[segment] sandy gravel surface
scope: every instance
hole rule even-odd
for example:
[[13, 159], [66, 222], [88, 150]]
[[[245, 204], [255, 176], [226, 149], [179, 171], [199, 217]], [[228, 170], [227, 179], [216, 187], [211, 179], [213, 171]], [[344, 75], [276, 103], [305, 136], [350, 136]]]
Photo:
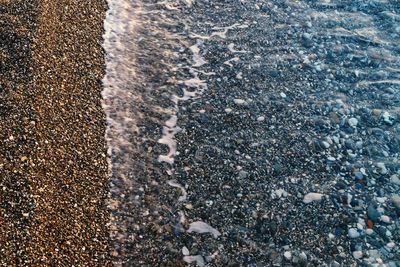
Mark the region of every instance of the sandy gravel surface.
[[0, 0], [0, 7], [0, 265], [71, 265], [109, 266], [107, 222], [108, 217], [104, 204], [107, 192], [107, 164], [104, 150], [105, 146], [104, 135], [105, 123], [101, 103], [101, 79], [104, 74], [102, 42], [103, 22], [106, 6], [105, 1], [97, 0], [80, 1], [76, 0], [50, 0], [36, 1]]

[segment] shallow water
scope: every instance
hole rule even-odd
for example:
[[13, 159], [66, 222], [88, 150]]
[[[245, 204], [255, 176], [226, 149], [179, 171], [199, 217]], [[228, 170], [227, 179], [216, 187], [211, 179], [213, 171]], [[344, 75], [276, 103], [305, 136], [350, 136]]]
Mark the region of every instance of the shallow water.
[[[316, 264], [329, 263], [349, 264], [368, 259], [367, 249], [379, 247], [367, 239], [365, 225], [359, 229], [364, 238], [353, 242], [337, 231], [345, 231], [366, 216], [366, 207], [355, 209], [354, 199], [375, 203], [378, 197], [387, 199], [374, 206], [388, 211], [393, 218], [391, 225], [384, 224], [394, 235], [378, 241], [399, 244], [397, 213], [388, 199], [400, 189], [397, 184], [391, 184], [388, 178], [399, 172], [399, 128], [398, 123], [400, 71], [400, 4], [396, 1], [210, 1], [110, 1], [105, 24], [106, 75], [104, 79], [103, 106], [107, 115], [108, 128], [106, 134], [110, 164], [110, 184], [109, 207], [111, 211], [110, 224], [114, 263], [120, 265], [182, 264], [186, 262], [226, 266], [235, 263], [252, 266], [258, 264], [289, 264], [296, 257]], [[379, 257], [386, 262], [396, 261], [395, 249]], [[303, 202], [303, 197], [308, 193], [324, 197]], [[358, 169], [365, 179], [358, 181], [353, 178]], [[342, 196], [349, 199], [347, 206], [337, 201]], [[357, 258], [351, 251], [362, 251], [363, 258]], [[191, 256], [181, 253], [183, 247], [189, 248]], [[287, 258], [288, 246], [294, 257]], [[335, 238], [326, 237], [323, 232], [333, 234]], [[339, 183], [345, 183], [345, 188], [336, 188]]]

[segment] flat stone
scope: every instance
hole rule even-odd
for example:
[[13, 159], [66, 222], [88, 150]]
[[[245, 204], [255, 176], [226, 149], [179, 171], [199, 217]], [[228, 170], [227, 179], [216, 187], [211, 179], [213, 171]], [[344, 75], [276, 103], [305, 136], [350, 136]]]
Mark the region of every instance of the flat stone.
[[355, 251], [352, 253], [354, 258], [357, 259], [358, 259], [362, 258], [363, 254], [362, 251]]
[[369, 217], [373, 222], [377, 222], [380, 216], [380, 214], [376, 209], [371, 206], [369, 206], [367, 210], [368, 219]]
[[286, 260], [291, 260], [292, 256], [291, 252], [290, 251], [286, 251], [285, 253], [284, 251], [284, 256]]
[[397, 185], [400, 185], [400, 182], [399, 175], [395, 174], [391, 176], [390, 179], [391, 183], [393, 183]]
[[391, 200], [393, 204], [395, 207], [400, 209], [400, 196], [397, 194], [393, 194], [391, 198]]
[[312, 202], [315, 201], [321, 201], [322, 199], [323, 194], [317, 193], [309, 193], [304, 196], [303, 202], [307, 204]]
[[350, 118], [348, 121], [349, 126], [354, 127], [356, 127], [358, 123], [358, 120], [355, 118]]
[[352, 228], [351, 227], [348, 231], [348, 236], [351, 238], [356, 238], [360, 237], [360, 233], [356, 230], [358, 229]]

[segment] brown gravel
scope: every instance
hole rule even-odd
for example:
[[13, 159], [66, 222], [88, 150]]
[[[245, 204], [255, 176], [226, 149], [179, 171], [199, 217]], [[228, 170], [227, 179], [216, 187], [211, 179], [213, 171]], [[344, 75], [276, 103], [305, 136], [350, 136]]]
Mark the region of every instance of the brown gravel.
[[105, 153], [105, 116], [101, 107], [101, 80], [104, 74], [104, 53], [101, 45], [106, 4], [104, 0], [0, 0], [0, 265], [52, 265], [105, 266], [110, 265], [108, 231], [106, 225], [109, 216], [104, 205], [108, 189], [107, 165]]

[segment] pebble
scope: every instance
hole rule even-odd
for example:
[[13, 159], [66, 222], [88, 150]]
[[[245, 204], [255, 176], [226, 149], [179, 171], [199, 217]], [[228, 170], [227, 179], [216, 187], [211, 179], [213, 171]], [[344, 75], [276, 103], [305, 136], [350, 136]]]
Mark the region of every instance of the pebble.
[[247, 177], [248, 176], [248, 172], [247, 172], [243, 170], [242, 170], [240, 171], [239, 172], [239, 178], [243, 179]]
[[386, 111], [387, 112], [384, 112], [382, 116], [385, 122], [391, 125], [392, 125], [393, 122], [391, 116], [390, 118], [390, 114]]
[[393, 204], [396, 208], [400, 209], [400, 196], [397, 194], [393, 194], [391, 198], [391, 200]]
[[371, 229], [368, 229], [364, 232], [368, 235], [370, 235], [374, 233], [375, 232]]
[[305, 261], [307, 260], [307, 256], [305, 252], [302, 251], [299, 255], [300, 260]]
[[350, 238], [356, 238], [360, 237], [360, 233], [356, 230], [358, 229], [352, 228], [351, 227], [348, 231], [348, 234]]
[[382, 215], [380, 218], [381, 221], [385, 223], [390, 223], [391, 221], [389, 217], [385, 215]]
[[290, 251], [286, 251], [285, 253], [284, 251], [284, 256], [286, 260], [291, 260], [292, 256], [291, 252]]
[[361, 180], [363, 179], [363, 174], [362, 173], [357, 171], [358, 172], [354, 172], [354, 175], [356, 179]]
[[329, 143], [325, 141], [322, 141], [321, 143], [324, 148], [327, 149], [330, 147]]
[[304, 196], [303, 202], [307, 204], [312, 202], [315, 201], [321, 201], [322, 199], [323, 194], [317, 193], [309, 193]]
[[395, 174], [391, 176], [390, 179], [391, 183], [393, 183], [397, 185], [400, 185], [400, 182], [399, 175]]
[[240, 105], [245, 103], [246, 102], [242, 99], [234, 99], [234, 103]]
[[285, 93], [281, 92], [280, 95], [282, 98], [286, 98], [287, 96]]
[[195, 262], [196, 262], [198, 266], [203, 267], [201, 266], [205, 266], [205, 262], [202, 256], [200, 255], [196, 255], [194, 256], [186, 256], [182, 259], [186, 262], [190, 264], [190, 263]]
[[361, 258], [363, 254], [362, 251], [353, 251], [353, 253], [352, 253], [354, 258], [356, 259], [360, 259]]
[[185, 245], [182, 249], [182, 253], [184, 256], [188, 256], [190, 253], [187, 247]]
[[260, 122], [265, 120], [265, 117], [263, 116], [261, 116], [257, 118], [257, 121]]
[[386, 167], [384, 163], [382, 162], [380, 162], [376, 164], [377, 168], [379, 168], [379, 172], [384, 175], [384, 174], [388, 174], [386, 173], [388, 172]]
[[371, 206], [369, 206], [367, 210], [368, 219], [369, 217], [373, 222], [377, 222], [379, 217], [380, 217], [380, 213], [374, 208]]
[[349, 126], [354, 127], [356, 127], [358, 123], [358, 120], [355, 118], [350, 118], [348, 121]]
[[336, 161], [336, 159], [334, 157], [330, 156], [327, 158], [329, 161]]
[[377, 109], [373, 109], [373, 113], [375, 116], [379, 116], [381, 114], [381, 110]]

